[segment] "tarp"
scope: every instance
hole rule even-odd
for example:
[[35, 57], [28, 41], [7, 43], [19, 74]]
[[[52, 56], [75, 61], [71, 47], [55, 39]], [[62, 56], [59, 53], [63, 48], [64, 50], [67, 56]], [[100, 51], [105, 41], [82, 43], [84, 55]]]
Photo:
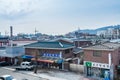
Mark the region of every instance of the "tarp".
[[54, 61], [56, 62], [54, 63], [58, 63], [59, 64], [63, 62], [63, 59], [59, 59]]
[[23, 55], [22, 58], [27, 59], [35, 58], [33, 56], [29, 55]]

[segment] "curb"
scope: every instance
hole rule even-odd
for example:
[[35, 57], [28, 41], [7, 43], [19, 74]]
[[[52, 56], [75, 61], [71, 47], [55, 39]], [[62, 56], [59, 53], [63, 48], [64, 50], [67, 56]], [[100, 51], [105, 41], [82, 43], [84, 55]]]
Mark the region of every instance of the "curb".
[[31, 74], [20, 71], [16, 71], [16, 69], [6, 67], [2, 67], [2, 68], [16, 72], [18, 72], [24, 74], [30, 75], [40, 78], [44, 80], [48, 80], [50, 79], [40, 77], [36, 74]]

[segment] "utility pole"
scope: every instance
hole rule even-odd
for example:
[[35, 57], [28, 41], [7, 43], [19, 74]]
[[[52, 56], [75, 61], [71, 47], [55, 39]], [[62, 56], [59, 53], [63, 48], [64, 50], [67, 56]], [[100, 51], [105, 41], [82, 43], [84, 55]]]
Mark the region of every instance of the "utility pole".
[[34, 73], [38, 74], [37, 73], [38, 65], [37, 59], [38, 61], [38, 51], [35, 51], [35, 66]]

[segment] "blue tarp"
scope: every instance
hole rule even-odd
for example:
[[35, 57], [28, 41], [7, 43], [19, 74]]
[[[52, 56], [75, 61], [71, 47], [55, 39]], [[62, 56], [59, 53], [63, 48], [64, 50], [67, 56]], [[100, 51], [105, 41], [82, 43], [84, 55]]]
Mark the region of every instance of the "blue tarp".
[[22, 58], [27, 59], [35, 58], [33, 56], [29, 55], [23, 55]]
[[57, 60], [58, 65], [59, 64], [63, 62], [63, 59], [58, 59], [60, 60]]

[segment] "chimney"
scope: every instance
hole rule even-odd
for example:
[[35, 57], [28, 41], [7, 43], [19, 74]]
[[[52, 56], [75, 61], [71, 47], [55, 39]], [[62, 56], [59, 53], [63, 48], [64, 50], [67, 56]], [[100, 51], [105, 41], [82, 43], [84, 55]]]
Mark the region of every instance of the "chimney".
[[13, 35], [13, 28], [14, 27], [10, 26], [10, 39], [12, 39]]

